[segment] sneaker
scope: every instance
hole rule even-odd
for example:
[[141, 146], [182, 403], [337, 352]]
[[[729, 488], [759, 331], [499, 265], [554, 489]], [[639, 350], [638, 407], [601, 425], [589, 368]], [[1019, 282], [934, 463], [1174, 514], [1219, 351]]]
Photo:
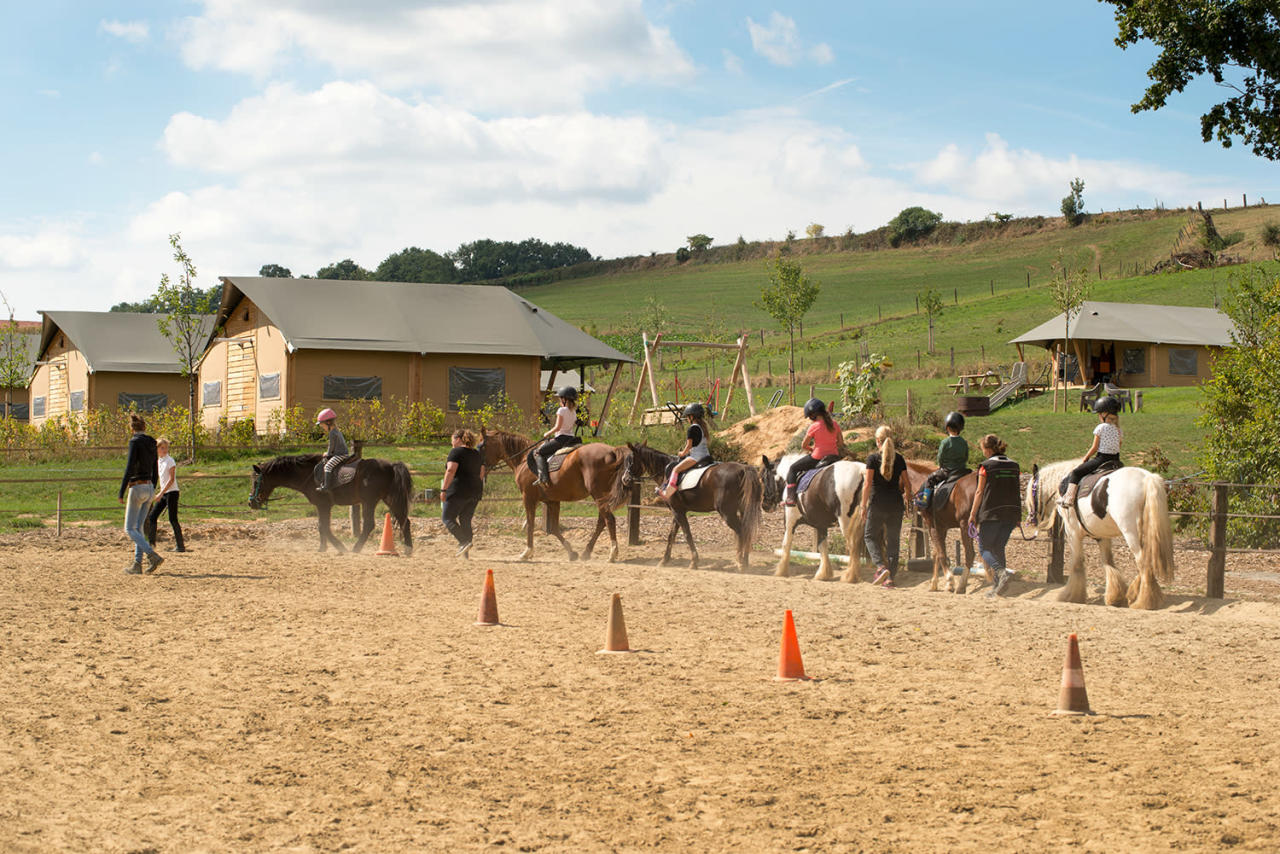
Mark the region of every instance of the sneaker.
[[886, 577], [884, 581], [879, 585], [884, 589], [893, 589], [897, 587], [891, 577]]
[[878, 584], [887, 581], [891, 582], [888, 569], [882, 566], [883, 567], [878, 567], [876, 573], [873, 578], [873, 583]]
[[470, 551], [472, 547], [472, 543], [467, 543], [460, 551], [460, 555], [465, 559], [469, 560], [470, 556]]
[[1014, 574], [1011, 570], [1005, 569], [1000, 571], [992, 591], [997, 595], [1002, 595], [1006, 589]]
[[471, 543], [467, 542], [459, 546], [456, 552], [456, 556], [467, 557], [467, 553], [471, 547]]
[[178, 547], [173, 550], [176, 553], [186, 553], [188, 550], [184, 547]]
[[145, 570], [145, 572], [149, 574], [158, 569], [165, 559], [157, 553], [153, 553], [148, 556], [148, 564]]
[[125, 574], [135, 575], [142, 574], [143, 570], [140, 562], [135, 562], [124, 570]]

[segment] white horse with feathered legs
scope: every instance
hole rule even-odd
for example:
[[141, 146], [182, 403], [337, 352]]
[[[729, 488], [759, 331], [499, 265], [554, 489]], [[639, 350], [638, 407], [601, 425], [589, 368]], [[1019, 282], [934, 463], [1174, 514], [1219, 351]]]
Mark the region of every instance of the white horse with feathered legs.
[[[864, 522], [861, 512], [860, 493], [864, 478], [865, 463], [841, 460], [818, 471], [795, 506], [785, 506], [785, 529], [780, 558], [775, 575], [784, 577], [788, 575], [795, 527], [802, 523], [815, 528], [820, 561], [813, 580], [829, 580], [833, 577], [828, 546], [828, 530], [834, 524], [838, 525], [845, 541], [849, 564], [841, 579], [847, 582], [858, 582]], [[766, 456], [764, 478], [774, 478], [772, 486], [780, 495], [791, 465], [803, 456], [797, 453], [781, 457], [775, 468]]]
[[[1077, 459], [1053, 463], [1033, 470], [1024, 495], [1024, 507], [1030, 520], [1041, 530], [1050, 529], [1055, 509], [1063, 522], [1068, 548], [1068, 581], [1058, 596], [1061, 601], [1084, 603], [1088, 596], [1082, 543], [1086, 535], [1098, 541], [1106, 577], [1105, 604], [1143, 609], [1158, 609], [1164, 604], [1160, 583], [1171, 583], [1174, 571], [1173, 545], [1165, 482], [1161, 476], [1138, 467], [1126, 466], [1106, 475], [1097, 482], [1089, 495], [1079, 499], [1070, 508], [1058, 505], [1060, 483], [1081, 460]], [[1123, 577], [1113, 564], [1111, 538], [1123, 536], [1137, 564], [1138, 575], [1127, 588]]]

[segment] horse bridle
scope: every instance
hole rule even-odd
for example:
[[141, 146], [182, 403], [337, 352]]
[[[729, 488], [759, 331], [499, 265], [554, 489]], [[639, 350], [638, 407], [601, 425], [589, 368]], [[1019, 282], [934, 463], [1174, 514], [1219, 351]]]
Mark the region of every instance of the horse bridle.
[[[521, 459], [529, 451], [541, 444], [541, 439], [512, 455], [502, 455], [501, 450], [499, 462], [492, 467], [491, 470], [499, 468], [504, 464], [511, 468], [514, 474], [517, 467], [514, 461]], [[481, 454], [482, 460], [485, 455], [484, 449], [487, 443], [487, 438], [482, 440], [477, 449]]]
[[260, 496], [261, 487], [263, 476], [262, 471], [254, 471], [253, 478], [253, 487], [249, 501], [251, 507], [255, 509], [265, 509], [268, 503], [271, 499], [270, 496], [264, 498]]

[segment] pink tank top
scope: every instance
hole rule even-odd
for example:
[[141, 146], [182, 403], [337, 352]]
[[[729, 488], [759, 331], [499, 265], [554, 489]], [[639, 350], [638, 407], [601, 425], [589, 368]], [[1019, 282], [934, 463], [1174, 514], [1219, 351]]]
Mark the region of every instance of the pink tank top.
[[811, 456], [815, 459], [821, 459], [826, 456], [838, 454], [838, 423], [835, 430], [828, 430], [822, 418], [813, 421], [806, 432], [806, 436], [813, 438], [814, 446]]

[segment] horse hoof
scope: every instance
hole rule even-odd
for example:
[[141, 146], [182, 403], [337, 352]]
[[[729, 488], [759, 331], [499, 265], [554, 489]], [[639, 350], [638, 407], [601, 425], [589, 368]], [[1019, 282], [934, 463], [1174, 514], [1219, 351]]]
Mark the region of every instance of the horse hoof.
[[666, 558], [662, 558], [657, 565], [660, 568], [664, 568], [670, 566], [670, 561]]
[[569, 551], [567, 557], [567, 559], [572, 562], [572, 561], [576, 561], [579, 559], [579, 555], [575, 552]]
[[533, 554], [533, 550], [528, 548], [523, 551], [520, 554], [517, 558], [517, 561], [527, 561], [531, 559]]
[[610, 553], [608, 560], [609, 563], [616, 563], [619, 559], [619, 550], [613, 549]]

